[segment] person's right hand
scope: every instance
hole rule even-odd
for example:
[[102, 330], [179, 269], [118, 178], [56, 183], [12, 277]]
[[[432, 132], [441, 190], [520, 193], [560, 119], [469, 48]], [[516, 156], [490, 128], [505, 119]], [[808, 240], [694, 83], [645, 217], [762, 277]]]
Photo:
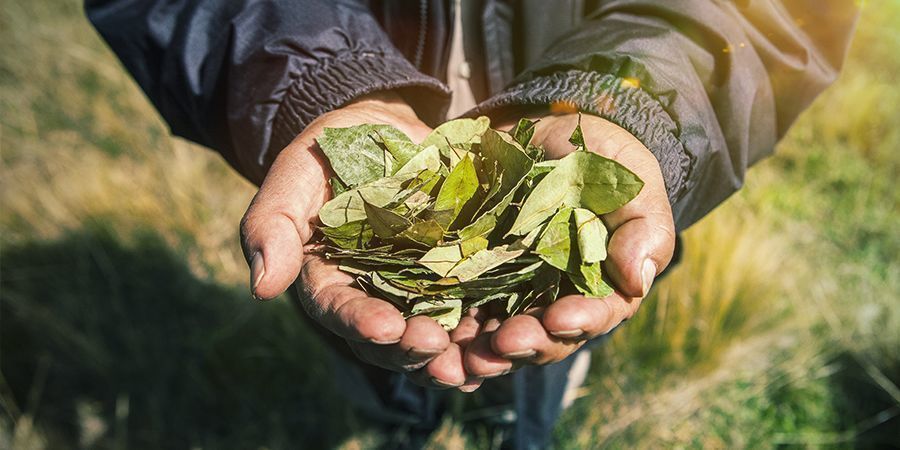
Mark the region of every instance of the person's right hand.
[[405, 320], [397, 308], [387, 301], [371, 297], [353, 285], [354, 278], [338, 269], [334, 262], [305, 251], [316, 224], [318, 211], [331, 195], [329, 183], [331, 171], [315, 140], [326, 127], [337, 128], [369, 123], [381, 123], [395, 126], [417, 142], [421, 142], [431, 131], [397, 95], [381, 94], [363, 98], [319, 117], [301, 132], [277, 157], [245, 214], [241, 224], [242, 247], [251, 270], [251, 291], [257, 299], [270, 299], [279, 295], [295, 282], [304, 308], [311, 317], [327, 329], [344, 338], [359, 358], [368, 363], [395, 371], [406, 372], [417, 383], [434, 387], [462, 387], [465, 391], [477, 388], [478, 382], [467, 382], [463, 366], [463, 351], [433, 319], [421, 316]]

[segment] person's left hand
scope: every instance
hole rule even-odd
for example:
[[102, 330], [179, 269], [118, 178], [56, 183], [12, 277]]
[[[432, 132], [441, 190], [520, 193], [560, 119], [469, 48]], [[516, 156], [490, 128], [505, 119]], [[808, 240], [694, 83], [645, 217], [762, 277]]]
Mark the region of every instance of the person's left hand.
[[[606, 120], [596, 116], [584, 115], [581, 122], [588, 149], [619, 162], [637, 174], [646, 183], [639, 195], [624, 207], [602, 217], [610, 232], [608, 257], [603, 266], [616, 291], [605, 299], [589, 298], [582, 295], [565, 295], [545, 308], [535, 308], [501, 322], [496, 319], [469, 317], [460, 323], [461, 330], [473, 330], [455, 333], [466, 340], [464, 365], [470, 378], [481, 379], [503, 375], [524, 364], [546, 364], [563, 360], [591, 339], [604, 334], [634, 315], [656, 276], [668, 265], [673, 255], [675, 242], [674, 222], [658, 161], [640, 141], [625, 130]], [[548, 159], [560, 158], [575, 150], [568, 139], [578, 120], [576, 114], [543, 117], [536, 126], [533, 143], [544, 147]], [[451, 340], [456, 342], [455, 335], [451, 332]]]

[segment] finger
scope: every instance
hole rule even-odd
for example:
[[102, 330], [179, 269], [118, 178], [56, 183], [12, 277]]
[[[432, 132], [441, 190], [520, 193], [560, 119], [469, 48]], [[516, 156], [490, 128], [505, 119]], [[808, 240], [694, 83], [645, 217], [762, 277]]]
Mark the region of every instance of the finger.
[[304, 133], [282, 151], [276, 159], [241, 222], [241, 237], [242, 247], [251, 269], [251, 290], [255, 297], [262, 299], [274, 298], [289, 287], [297, 277], [302, 263], [302, 245], [310, 239], [319, 206], [324, 203], [330, 190], [327, 185], [327, 165], [314, 149], [310, 138]]
[[407, 320], [406, 328], [402, 338], [397, 344], [389, 345], [369, 343], [348, 342], [362, 360], [371, 364], [397, 372], [407, 372], [422, 368], [427, 363], [445, 351], [450, 343], [448, 334], [431, 318], [424, 316], [417, 316]]
[[390, 344], [399, 342], [404, 335], [407, 325], [401, 313], [389, 302], [371, 297], [361, 290], [352, 286], [353, 276], [339, 270], [336, 263], [311, 254], [304, 261], [301, 277], [301, 281], [297, 285], [300, 295], [300, 303], [311, 317], [332, 332], [348, 340], [381, 344]]
[[461, 319], [457, 327], [450, 331], [450, 341], [456, 343], [464, 349], [481, 330], [484, 323], [487, 319], [486, 309], [477, 307], [469, 309]]
[[637, 174], [646, 183], [638, 195], [627, 204], [603, 217], [612, 234], [608, 248], [609, 258], [604, 265], [610, 278], [617, 289], [629, 297], [642, 297], [646, 295], [656, 275], [668, 265], [674, 252], [675, 232], [672, 212], [658, 162], [649, 150], [625, 131], [619, 128], [619, 132], [613, 132], [606, 136], [599, 136], [592, 140], [597, 145], [589, 146], [592, 150], [616, 160]]
[[444, 352], [434, 358], [422, 369], [413, 373], [409, 377], [419, 384], [427, 387], [450, 388], [462, 386], [466, 381], [466, 374], [463, 367], [463, 350], [457, 345], [451, 342]]
[[469, 376], [475, 378], [491, 378], [503, 375], [513, 370], [513, 364], [511, 360], [502, 357], [494, 353], [491, 344], [491, 338], [492, 332], [487, 332], [478, 335], [472, 340], [465, 350], [464, 361], [464, 367]]
[[643, 297], [648, 294], [655, 278], [670, 262], [674, 251], [675, 233], [671, 223], [667, 224], [649, 217], [638, 217], [625, 222], [613, 232], [608, 245], [608, 257], [603, 266], [611, 281], [618, 291], [629, 297]]
[[484, 379], [470, 376], [466, 380], [464, 384], [458, 387], [458, 391], [465, 393], [470, 393], [475, 391], [480, 388], [483, 383]]
[[406, 327], [403, 335], [398, 345], [402, 355], [401, 363], [411, 363], [429, 360], [442, 353], [447, 349], [450, 343], [450, 338], [447, 332], [434, 320], [426, 316], [415, 316], [406, 320]]
[[583, 345], [584, 340], [577, 340], [561, 339], [548, 334], [539, 318], [531, 315], [518, 315], [504, 321], [496, 332], [492, 336], [491, 343], [494, 353], [504, 358], [512, 360], [519, 360], [532, 364], [546, 364], [563, 360]]
[[640, 305], [641, 298], [624, 297], [617, 292], [607, 297], [600, 299], [587, 297], [580, 295], [570, 295], [562, 297], [546, 308], [541, 319], [542, 324], [548, 333], [558, 338], [567, 339], [587, 340], [606, 333], [623, 321], [633, 316]]
[[450, 332], [450, 338], [451, 342], [455, 343], [464, 349], [478, 333], [481, 325], [475, 317], [471, 316], [463, 316], [457, 326], [457, 327]]
[[[429, 317], [421, 317], [417, 321], [415, 316], [407, 326], [403, 337], [397, 344], [389, 345], [382, 345], [364, 342], [347, 341], [349, 345], [358, 358], [370, 364], [396, 372], [410, 372], [420, 369], [444, 352], [450, 343], [446, 332]], [[433, 332], [426, 322], [430, 322], [435, 325], [443, 336]], [[417, 340], [416, 345], [423, 345], [428, 347], [416, 347], [409, 344]], [[416, 335], [410, 339], [409, 335]]]

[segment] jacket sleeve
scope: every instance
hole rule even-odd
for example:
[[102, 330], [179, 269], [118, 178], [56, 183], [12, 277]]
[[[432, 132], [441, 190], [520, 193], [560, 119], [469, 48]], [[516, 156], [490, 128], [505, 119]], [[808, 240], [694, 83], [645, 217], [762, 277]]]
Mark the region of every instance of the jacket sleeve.
[[489, 112], [515, 105], [566, 105], [607, 118], [628, 130], [645, 144], [659, 160], [679, 231], [698, 220], [740, 187], [747, 167], [768, 154], [798, 115], [836, 77], [846, 53], [858, 12], [854, 0], [755, 0], [741, 1], [707, 0], [620, 0], [599, 2], [576, 29], [549, 47], [509, 88], [480, 105], [477, 112]]
[[316, 117], [370, 92], [396, 89], [429, 105], [444, 105], [450, 95], [445, 85], [420, 73], [395, 49], [363, 1], [335, 0], [100, 0], [85, 2], [88, 17], [128, 69], [175, 134], [218, 150], [237, 170], [252, 181], [260, 183], [278, 151], [288, 143]]

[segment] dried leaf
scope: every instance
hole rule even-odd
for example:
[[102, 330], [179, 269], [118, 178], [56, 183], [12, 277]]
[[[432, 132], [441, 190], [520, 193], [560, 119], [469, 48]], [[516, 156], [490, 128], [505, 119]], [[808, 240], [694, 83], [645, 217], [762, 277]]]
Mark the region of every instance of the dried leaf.
[[435, 247], [430, 250], [416, 262], [430, 269], [434, 272], [442, 277], [446, 277], [448, 274], [463, 258], [459, 245], [443, 246]]
[[410, 315], [418, 315], [423, 314], [433, 319], [446, 330], [453, 330], [458, 324], [462, 315], [462, 301], [458, 299], [450, 299], [446, 300], [434, 300], [419, 302], [414, 305]]
[[332, 189], [332, 197], [336, 197], [341, 194], [349, 190], [350, 188], [340, 181], [340, 179], [336, 177], [332, 177], [329, 179], [329, 183]]
[[601, 263], [598, 262], [589, 264], [581, 264], [578, 273], [569, 273], [570, 280], [581, 293], [589, 297], [602, 298], [611, 295], [614, 291], [602, 278]]
[[364, 209], [366, 216], [366, 220], [377, 237], [385, 238], [389, 238], [393, 237], [407, 229], [411, 226], [410, 221], [401, 215], [387, 209], [371, 204], [363, 199]]
[[402, 181], [395, 178], [382, 178], [360, 187], [343, 193], [326, 203], [319, 211], [319, 219], [325, 225], [331, 227], [338, 227], [348, 222], [358, 221], [366, 219], [366, 213], [364, 208], [363, 199], [375, 206], [383, 207], [389, 203], [401, 190]]
[[581, 116], [579, 113], [577, 125], [569, 139], [569, 142], [576, 146], [576, 150], [585, 150], [586, 148], [583, 132], [581, 125]]
[[450, 173], [441, 187], [436, 198], [434, 206], [435, 211], [452, 211], [449, 215], [440, 218], [448, 222], [441, 222], [448, 227], [456, 218], [459, 213], [463, 208], [475, 195], [479, 188], [479, 182], [473, 160], [467, 155]]
[[485, 160], [495, 162], [500, 174], [497, 179], [501, 184], [501, 186], [486, 205], [487, 211], [470, 224], [461, 228], [459, 234], [462, 239], [467, 239], [478, 236], [486, 236], [496, 227], [499, 217], [504, 213], [527, 174], [532, 170], [533, 162], [517, 145], [512, 143], [503, 135], [493, 130], [489, 130], [484, 133], [481, 148]]
[[451, 153], [451, 147], [454, 147], [465, 150], [469, 150], [472, 145], [480, 142], [480, 136], [490, 127], [490, 120], [483, 116], [476, 119], [459, 119], [448, 121], [434, 129], [426, 138], [422, 143], [422, 146], [436, 145], [444, 156], [449, 158]]
[[439, 173], [443, 166], [440, 159], [440, 152], [436, 146], [429, 146], [420, 151], [399, 168], [394, 175], [397, 177], [407, 176], [412, 177], [416, 176], [422, 171], [427, 170], [433, 173]]
[[338, 227], [324, 227], [320, 228], [323, 234], [333, 243], [341, 248], [349, 249], [362, 248], [373, 238], [373, 231], [371, 227], [367, 225], [365, 221], [361, 220], [346, 223]]
[[399, 139], [382, 135], [381, 133], [376, 131], [379, 137], [380, 142], [384, 145], [385, 149], [389, 152], [396, 162], [397, 167], [401, 167], [404, 165], [422, 151], [423, 147], [411, 142], [404, 134], [403, 138]]
[[442, 227], [434, 220], [424, 220], [426, 221], [417, 222], [400, 234], [400, 237], [428, 247], [434, 247], [442, 240], [444, 231]]
[[343, 183], [352, 188], [363, 184], [392, 174], [392, 167], [396, 165], [396, 160], [390, 153], [385, 151], [378, 142], [379, 137], [409, 141], [408, 137], [400, 131], [390, 125], [361, 125], [347, 128], [325, 128], [322, 135], [317, 138], [317, 142], [328, 159], [333, 170]]
[[479, 251], [487, 249], [489, 244], [488, 240], [479, 236], [477, 236], [472, 238], [460, 241], [459, 244], [461, 253], [464, 258], [469, 256]]
[[487, 249], [479, 251], [466, 258], [453, 267], [445, 276], [450, 276], [455, 277], [462, 281], [472, 280], [487, 271], [502, 264], [512, 260], [521, 255], [527, 250], [527, 247], [518, 242], [512, 244], [499, 246], [491, 249]]
[[534, 251], [545, 261], [552, 266], [564, 271], [575, 271], [579, 263], [577, 253], [573, 247], [576, 243], [577, 237], [576, 231], [571, 222], [572, 208], [562, 207], [552, 218], [538, 240]]
[[593, 263], [605, 260], [607, 256], [607, 229], [599, 217], [590, 211], [582, 208], [577, 208], [573, 210], [573, 217], [577, 231], [577, 239], [579, 252], [582, 262], [587, 263]]
[[553, 215], [560, 206], [579, 207], [587, 209], [595, 214], [600, 215], [616, 210], [635, 197], [643, 187], [643, 183], [634, 173], [615, 161], [590, 152], [580, 151], [568, 155], [538, 183], [527, 198], [509, 233], [513, 235], [520, 235], [528, 232]]
[[535, 130], [534, 129], [537, 122], [526, 118], [521, 118], [518, 122], [515, 128], [510, 133], [512, 137], [516, 140], [523, 149], [527, 148], [533, 136]]
[[381, 276], [380, 272], [374, 271], [368, 274], [372, 281], [372, 285], [377, 289], [383, 292], [386, 292], [404, 301], [405, 302], [422, 296], [414, 292], [397, 287]]

